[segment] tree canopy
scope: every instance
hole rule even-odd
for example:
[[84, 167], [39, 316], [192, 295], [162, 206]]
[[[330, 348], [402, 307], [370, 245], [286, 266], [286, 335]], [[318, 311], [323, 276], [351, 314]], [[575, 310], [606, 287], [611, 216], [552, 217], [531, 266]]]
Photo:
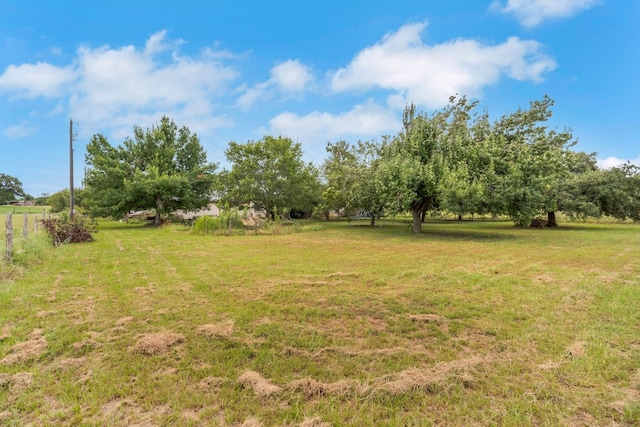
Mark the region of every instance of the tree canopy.
[[179, 209], [194, 210], [205, 207], [211, 199], [216, 164], [207, 162], [206, 154], [197, 135], [191, 133], [187, 127], [179, 127], [166, 116], [150, 128], [134, 127], [134, 137], [125, 139], [122, 145], [114, 147], [108, 142], [107, 138], [100, 134], [93, 135], [87, 147], [86, 162], [89, 167], [86, 179], [87, 192], [84, 206], [94, 215], [119, 217], [131, 210], [156, 209], [156, 222], [160, 221], [160, 215]]
[[247, 206], [251, 204], [257, 209], [273, 216], [275, 208], [279, 211], [283, 209], [305, 211], [311, 211], [319, 202], [319, 192], [318, 171], [312, 164], [303, 162], [301, 144], [293, 142], [290, 138], [266, 136], [258, 141], [250, 141], [244, 144], [230, 142], [225, 154], [231, 166], [231, 170], [225, 170], [221, 173], [219, 189], [223, 200], [233, 206]]
[[22, 187], [22, 183], [15, 177], [2, 173], [0, 173], [0, 204], [5, 204], [10, 202], [16, 200], [16, 196], [21, 197], [26, 196]]

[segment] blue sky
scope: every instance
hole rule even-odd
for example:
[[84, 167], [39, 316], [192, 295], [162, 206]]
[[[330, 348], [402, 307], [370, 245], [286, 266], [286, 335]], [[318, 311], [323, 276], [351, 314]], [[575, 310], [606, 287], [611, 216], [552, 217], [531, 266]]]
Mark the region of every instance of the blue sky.
[[409, 101], [417, 104], [419, 110], [430, 111], [444, 106], [450, 95], [459, 94], [478, 101], [496, 118], [547, 94], [556, 101], [551, 126], [571, 128], [578, 143], [573, 149], [597, 153], [602, 167], [628, 160], [640, 165], [640, 136], [637, 117], [640, 94], [640, 2], [629, 0], [403, 0], [354, 0], [134, 1], [0, 1], [0, 172], [20, 178], [26, 192], [36, 196], [69, 187], [69, 118], [77, 124], [74, 157], [76, 185], [82, 181], [86, 145], [93, 134], [102, 133], [116, 146], [133, 133], [134, 125], [149, 127], [165, 114], [198, 134], [210, 160], [225, 166], [224, 151], [229, 141], [257, 140], [268, 134], [287, 136], [302, 144], [306, 160], [321, 164], [327, 141], [376, 140], [399, 131], [402, 109]]

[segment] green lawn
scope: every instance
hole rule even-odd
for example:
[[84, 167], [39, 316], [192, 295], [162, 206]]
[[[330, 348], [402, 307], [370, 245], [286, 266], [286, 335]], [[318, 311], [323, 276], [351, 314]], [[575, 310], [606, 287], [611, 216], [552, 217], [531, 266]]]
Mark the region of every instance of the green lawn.
[[525, 425], [640, 425], [640, 225], [566, 225], [558, 229], [517, 229], [507, 222], [431, 222], [424, 225], [424, 234], [414, 237], [407, 222], [384, 220], [381, 227], [369, 228], [342, 222], [323, 223], [324, 230], [287, 235], [215, 237], [195, 236], [177, 225], [159, 228], [112, 222], [102, 223], [95, 242], [49, 250], [41, 263], [25, 267], [19, 275], [5, 274], [0, 286], [0, 425], [59, 425], [116, 426], [137, 425], [288, 426]]

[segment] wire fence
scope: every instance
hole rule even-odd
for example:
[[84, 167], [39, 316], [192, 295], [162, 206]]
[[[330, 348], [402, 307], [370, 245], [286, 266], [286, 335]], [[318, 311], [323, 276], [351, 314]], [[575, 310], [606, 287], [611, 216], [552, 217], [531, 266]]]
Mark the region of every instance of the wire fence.
[[42, 221], [46, 219], [51, 219], [52, 215], [43, 213], [32, 214], [26, 213], [20, 214], [6, 213], [3, 219], [4, 224], [5, 234], [5, 248], [4, 259], [9, 262], [13, 260], [15, 240], [20, 236], [24, 239], [28, 239], [31, 234], [37, 234], [43, 227]]

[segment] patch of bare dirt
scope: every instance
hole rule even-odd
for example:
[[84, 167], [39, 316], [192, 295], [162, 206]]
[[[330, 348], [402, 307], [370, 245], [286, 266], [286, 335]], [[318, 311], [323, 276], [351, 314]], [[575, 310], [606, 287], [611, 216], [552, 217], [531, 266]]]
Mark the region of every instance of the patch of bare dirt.
[[31, 373], [21, 372], [23, 373], [17, 373], [12, 375], [8, 374], [0, 374], [0, 388], [9, 388], [9, 395], [8, 399], [10, 403], [14, 401], [21, 395], [24, 390], [30, 386], [33, 380], [33, 374]]
[[157, 333], [152, 333], [144, 335], [138, 340], [132, 350], [137, 353], [141, 353], [147, 355], [155, 355], [165, 353], [174, 345], [184, 342], [184, 335], [170, 332], [159, 332]]
[[550, 283], [554, 282], [554, 278], [552, 276], [548, 275], [544, 274], [546, 275], [540, 275], [534, 278], [536, 281], [544, 283]]
[[2, 328], [0, 328], [0, 340], [3, 340], [8, 338], [11, 337], [11, 330], [15, 327], [14, 323], [10, 322], [6, 322], [8, 323], [3, 324]]
[[258, 420], [258, 419], [254, 417], [249, 417], [251, 418], [247, 418], [241, 425], [241, 427], [262, 427], [263, 425], [263, 423]]
[[53, 315], [57, 313], [56, 311], [50, 311], [40, 310], [36, 315], [37, 318], [44, 318], [48, 316]]
[[157, 406], [148, 411], [145, 411], [131, 399], [117, 399], [107, 403], [102, 406], [102, 412], [100, 422], [106, 425], [125, 425], [131, 427], [146, 427], [158, 425], [153, 419], [167, 415], [171, 411], [168, 405]]
[[36, 329], [28, 336], [28, 340], [17, 344], [12, 347], [8, 355], [7, 355], [0, 361], [0, 365], [11, 365], [20, 362], [37, 359], [45, 350], [48, 344], [42, 335], [42, 329]]
[[582, 411], [567, 420], [565, 420], [564, 425], [568, 427], [590, 427], [598, 425], [595, 418], [590, 414]]
[[268, 397], [282, 391], [282, 388], [272, 383], [261, 376], [258, 372], [252, 371], [244, 371], [237, 380], [244, 388], [252, 389], [255, 394], [260, 397]]
[[54, 370], [67, 371], [77, 369], [84, 366], [86, 363], [86, 357], [79, 357], [77, 358], [69, 358], [63, 359], [57, 362], [54, 366]]
[[319, 417], [315, 417], [313, 418], [305, 418], [299, 425], [299, 427], [331, 427], [331, 423], [325, 422]]
[[133, 316], [127, 316], [122, 318], [121, 318], [116, 321], [116, 326], [122, 326], [131, 322], [135, 319], [134, 318]]
[[566, 352], [567, 356], [573, 358], [581, 358], [585, 356], [586, 354], [586, 348], [585, 350], [586, 343], [584, 342], [575, 342], [573, 343], [567, 347]]
[[609, 404], [609, 406], [621, 414], [624, 414], [626, 405], [635, 401], [640, 401], [640, 390], [633, 389], [629, 388], [630, 389], [625, 389], [621, 390], [623, 394], [622, 398], [616, 401]]
[[559, 368], [560, 367], [560, 363], [552, 361], [548, 361], [546, 362], [538, 365], [538, 368], [542, 370], [554, 370]]
[[234, 322], [231, 320], [225, 322], [216, 324], [206, 324], [198, 327], [197, 332], [205, 337], [214, 339], [219, 338], [227, 338], [233, 334], [234, 328]]

